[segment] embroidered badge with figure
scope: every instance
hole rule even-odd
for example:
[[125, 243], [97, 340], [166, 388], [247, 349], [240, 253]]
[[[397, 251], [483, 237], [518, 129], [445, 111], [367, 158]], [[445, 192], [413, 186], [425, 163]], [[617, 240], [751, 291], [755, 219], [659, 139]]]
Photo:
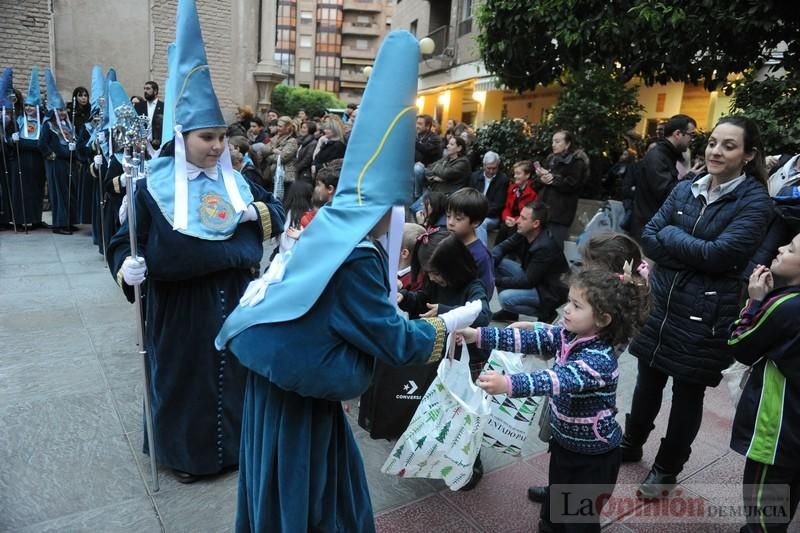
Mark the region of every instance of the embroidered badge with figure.
[[220, 195], [215, 193], [206, 193], [201, 198], [200, 213], [200, 220], [203, 225], [209, 228], [217, 230], [223, 230], [229, 227], [235, 223], [235, 213], [232, 205]]

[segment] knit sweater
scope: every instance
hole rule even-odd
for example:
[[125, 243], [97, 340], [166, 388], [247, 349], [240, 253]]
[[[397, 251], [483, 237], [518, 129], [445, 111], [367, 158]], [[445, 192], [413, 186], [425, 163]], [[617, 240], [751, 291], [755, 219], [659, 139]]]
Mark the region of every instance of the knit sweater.
[[531, 330], [488, 328], [478, 328], [477, 347], [484, 349], [498, 349], [520, 353], [548, 355], [555, 358], [553, 368], [508, 376], [511, 387], [510, 397], [550, 396], [550, 422], [553, 436], [561, 446], [573, 452], [592, 455], [605, 453], [617, 447], [622, 439], [622, 431], [616, 420], [616, 393], [619, 371], [613, 346], [595, 336], [579, 338], [562, 327], [536, 322]]

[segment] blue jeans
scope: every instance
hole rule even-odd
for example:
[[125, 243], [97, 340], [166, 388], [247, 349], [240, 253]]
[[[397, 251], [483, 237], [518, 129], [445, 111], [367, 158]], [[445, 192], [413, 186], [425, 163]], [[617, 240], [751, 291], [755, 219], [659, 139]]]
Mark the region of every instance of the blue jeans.
[[484, 220], [478, 228], [476, 228], [476, 235], [481, 242], [489, 249], [488, 238], [488, 232], [494, 230], [498, 228], [500, 224], [500, 218], [485, 218]]
[[416, 162], [413, 169], [412, 186], [412, 201], [418, 199], [424, 191], [426, 181], [425, 176], [425, 167], [422, 163]]
[[[522, 289], [503, 289], [498, 286], [498, 299], [503, 310], [519, 314], [532, 315], [538, 318], [542, 311], [540, 308], [541, 303], [539, 294], [536, 288]], [[506, 258], [504, 258], [499, 265], [496, 273], [498, 278], [508, 276], [516, 276], [524, 275], [524, 271], [519, 263]]]

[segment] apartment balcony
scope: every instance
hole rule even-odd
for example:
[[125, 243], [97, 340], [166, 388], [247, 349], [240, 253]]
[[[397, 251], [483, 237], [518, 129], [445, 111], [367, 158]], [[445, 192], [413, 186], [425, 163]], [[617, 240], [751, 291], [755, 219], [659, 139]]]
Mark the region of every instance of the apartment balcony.
[[344, 62], [344, 58], [367, 59], [371, 60], [376, 57], [377, 51], [374, 47], [365, 49], [360, 49], [353, 46], [347, 46], [343, 45], [341, 49], [341, 56]]
[[373, 12], [380, 13], [384, 11], [384, 7], [383, 3], [377, 0], [344, 0], [343, 6], [344, 12], [351, 10], [356, 11]]
[[359, 69], [342, 69], [340, 72], [340, 81], [344, 83], [353, 84], [366, 84], [367, 80], [367, 76]]
[[457, 60], [454, 45], [451, 41], [451, 34], [449, 26], [441, 26], [426, 36], [434, 42], [434, 51], [429, 55], [422, 55], [420, 59], [420, 68], [419, 72], [422, 76], [450, 68], [455, 65]]
[[381, 34], [381, 30], [378, 24], [361, 22], [344, 22], [342, 28], [342, 35], [350, 35], [372, 37], [379, 37]]

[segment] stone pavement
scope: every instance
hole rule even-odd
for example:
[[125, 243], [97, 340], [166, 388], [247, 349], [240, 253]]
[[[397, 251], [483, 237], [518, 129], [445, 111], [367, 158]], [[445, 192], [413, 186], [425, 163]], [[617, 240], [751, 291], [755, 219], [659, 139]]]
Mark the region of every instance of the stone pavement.
[[[161, 491], [151, 493], [148, 459], [141, 452], [141, 362], [135, 353], [133, 311], [112, 279], [84, 227], [77, 235], [61, 236], [42, 230], [25, 235], [0, 232], [0, 428], [0, 532], [223, 532], [232, 530], [236, 495], [236, 472], [190, 485], [179, 485], [166, 470], [161, 472]], [[354, 430], [364, 456], [379, 532], [534, 532], [538, 506], [526, 501], [525, 490], [530, 484], [547, 482], [546, 446], [532, 435], [520, 459], [485, 450], [481, 453], [488, 473], [473, 492], [451, 492], [439, 481], [390, 477], [379, 471], [393, 443], [373, 440], [356, 425], [357, 401], [348, 402]], [[681, 477], [681, 490], [710, 504], [738, 494], [743, 460], [728, 449], [732, 407], [722, 387], [708, 392], [703, 426], [690, 461]], [[622, 516], [609, 524], [606, 531], [737, 531], [739, 523], [699, 524], [634, 523], [634, 518]], [[664, 427], [664, 412], [646, 450], [644, 463], [623, 466], [619, 483], [636, 483], [644, 477]], [[627, 354], [621, 360], [620, 412], [628, 408], [635, 379], [635, 360]]]

